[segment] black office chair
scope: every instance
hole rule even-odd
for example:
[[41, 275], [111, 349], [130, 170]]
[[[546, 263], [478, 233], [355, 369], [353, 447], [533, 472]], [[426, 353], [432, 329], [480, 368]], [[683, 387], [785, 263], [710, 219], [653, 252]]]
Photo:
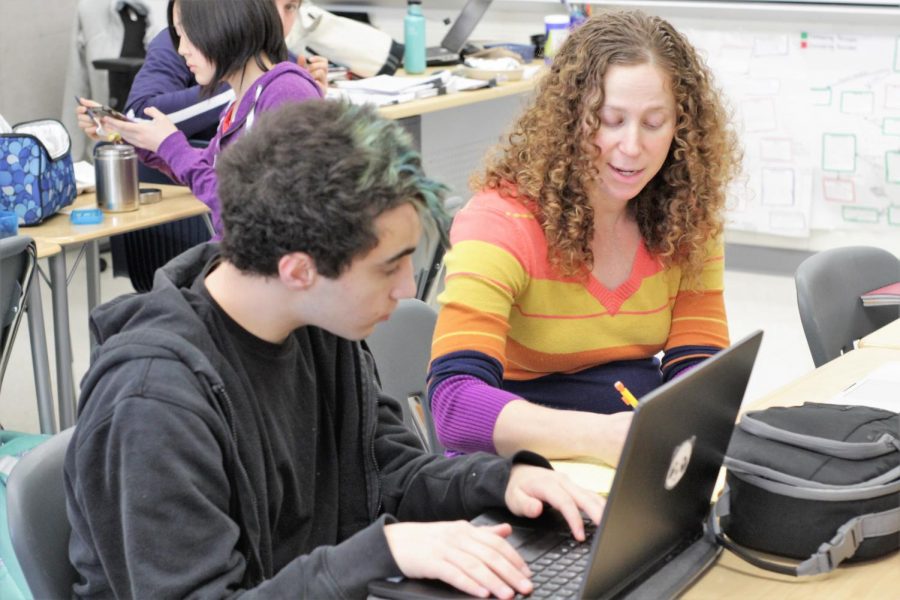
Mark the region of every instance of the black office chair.
[[28, 453], [16, 464], [7, 481], [7, 516], [10, 538], [17, 559], [34, 598], [70, 598], [78, 575], [68, 558], [68, 546], [71, 529], [66, 510], [63, 468], [65, 456], [74, 428], [70, 428], [57, 434]]
[[431, 352], [431, 342], [438, 314], [432, 307], [417, 299], [407, 299], [401, 301], [389, 320], [377, 326], [366, 342], [375, 360], [383, 391], [401, 403], [406, 424], [417, 433], [427, 449], [434, 453], [441, 453], [444, 449], [437, 437], [428, 400], [426, 378]]
[[885, 250], [873, 247], [853, 246], [832, 249], [820, 252], [804, 260], [795, 273], [798, 307], [804, 331], [816, 368], [852, 349], [857, 340], [900, 317], [900, 306], [864, 307], [860, 298], [861, 294], [900, 280], [900, 259]]
[[38, 403], [38, 411], [41, 433], [51, 433], [56, 431], [46, 340], [37, 271], [37, 255], [34, 241], [27, 235], [0, 239], [0, 385], [3, 380], [13, 346], [24, 312], [28, 310], [33, 375]]
[[108, 103], [114, 109], [123, 111], [135, 76], [143, 64], [146, 53], [144, 43], [147, 27], [147, 17], [132, 6], [127, 1], [122, 3], [121, 7], [118, 12], [124, 28], [123, 43], [119, 57], [95, 60], [91, 62], [96, 69], [108, 71], [109, 95]]

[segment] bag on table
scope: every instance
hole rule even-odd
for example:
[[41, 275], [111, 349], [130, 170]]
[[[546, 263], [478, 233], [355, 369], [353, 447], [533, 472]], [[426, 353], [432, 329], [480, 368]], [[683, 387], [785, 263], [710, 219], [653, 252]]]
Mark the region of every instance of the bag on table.
[[21, 123], [12, 127], [12, 133], [0, 133], [0, 209], [15, 212], [20, 225], [35, 225], [73, 202], [77, 192], [71, 153], [71, 141], [65, 127], [58, 120], [45, 119]]
[[[757, 567], [793, 575], [811, 575], [831, 571], [842, 562], [874, 558], [900, 549], [900, 414], [864, 406], [806, 403], [802, 406], [770, 408], [745, 414], [735, 429], [724, 463], [727, 470], [725, 491], [715, 505], [710, 522], [721, 544]], [[753, 550], [801, 560], [799, 565], [791, 566], [769, 561], [754, 554]]]

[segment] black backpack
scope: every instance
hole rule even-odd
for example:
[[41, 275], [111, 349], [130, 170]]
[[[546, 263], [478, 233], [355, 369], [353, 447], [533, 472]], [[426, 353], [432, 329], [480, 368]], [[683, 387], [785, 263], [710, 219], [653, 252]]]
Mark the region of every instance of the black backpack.
[[[716, 503], [710, 517], [710, 524], [720, 543], [755, 566], [791, 575], [811, 575], [831, 571], [842, 562], [878, 557], [900, 548], [900, 414], [863, 406], [806, 403], [801, 406], [772, 408], [745, 414], [735, 429], [724, 463], [727, 470], [725, 491]], [[796, 566], [777, 563], [753, 554], [753, 550], [801, 560]]]

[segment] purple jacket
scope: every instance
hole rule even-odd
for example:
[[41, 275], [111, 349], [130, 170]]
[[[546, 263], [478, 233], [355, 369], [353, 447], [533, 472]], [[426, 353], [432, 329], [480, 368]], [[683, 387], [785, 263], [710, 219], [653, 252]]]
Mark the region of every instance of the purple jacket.
[[257, 80], [251, 88], [244, 94], [230, 128], [223, 133], [221, 123], [207, 148], [200, 149], [190, 146], [184, 132], [179, 130], [166, 138], [155, 153], [144, 150], [137, 150], [142, 161], [190, 188], [194, 195], [210, 208], [217, 239], [221, 237], [222, 230], [220, 201], [217, 192], [217, 180], [215, 172], [215, 157], [245, 130], [250, 128], [254, 119], [260, 114], [292, 101], [298, 102], [323, 97], [320, 89], [308, 72], [295, 64], [284, 62], [276, 65]]

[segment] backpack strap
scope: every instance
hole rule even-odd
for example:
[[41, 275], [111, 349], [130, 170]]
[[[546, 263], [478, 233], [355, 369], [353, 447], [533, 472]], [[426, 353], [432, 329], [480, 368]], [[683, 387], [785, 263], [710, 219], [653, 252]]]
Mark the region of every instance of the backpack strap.
[[717, 541], [723, 546], [745, 561], [759, 568], [783, 574], [797, 576], [815, 575], [832, 571], [845, 560], [852, 557], [865, 539], [884, 536], [900, 532], [900, 507], [877, 513], [872, 513], [852, 518], [839, 528], [831, 540], [820, 545], [816, 552], [807, 559], [794, 566], [767, 560], [758, 556], [751, 550], [737, 544], [725, 536], [720, 523], [720, 519], [730, 514], [730, 491], [727, 484], [722, 494], [713, 506], [708, 519], [708, 529], [713, 532]]

